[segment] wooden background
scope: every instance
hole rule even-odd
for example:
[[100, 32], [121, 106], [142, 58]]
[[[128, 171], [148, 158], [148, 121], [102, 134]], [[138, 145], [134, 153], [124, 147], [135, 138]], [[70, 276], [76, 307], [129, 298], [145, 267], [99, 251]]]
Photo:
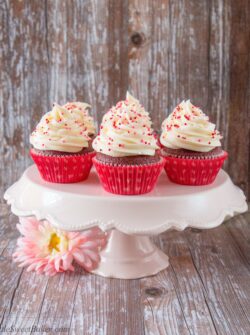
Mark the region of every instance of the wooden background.
[[99, 122], [104, 112], [119, 99], [124, 98], [127, 89], [134, 93], [151, 113], [155, 127], [158, 131], [162, 121], [178, 102], [187, 98], [203, 108], [217, 124], [224, 136], [224, 147], [230, 153], [226, 167], [235, 182], [249, 194], [249, 178], [250, 116], [249, 106], [250, 96], [250, 1], [244, 0], [71, 0], [0, 0], [0, 163], [0, 193], [17, 178], [31, 161], [28, 154], [29, 134], [42, 115], [49, 110], [53, 102], [64, 103], [69, 100], [83, 100], [92, 104], [94, 115]]

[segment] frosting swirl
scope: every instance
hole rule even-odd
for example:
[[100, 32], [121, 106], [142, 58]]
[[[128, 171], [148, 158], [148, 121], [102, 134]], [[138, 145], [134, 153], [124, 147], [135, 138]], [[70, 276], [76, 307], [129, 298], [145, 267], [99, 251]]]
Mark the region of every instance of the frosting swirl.
[[44, 115], [40, 121], [36, 128], [32, 133], [30, 137], [30, 142], [36, 149], [43, 150], [52, 150], [64, 152], [75, 153], [80, 151], [84, 148], [88, 148], [90, 137], [89, 139], [87, 128], [85, 124], [85, 115], [78, 109], [68, 109], [61, 106], [55, 103], [52, 110]]
[[127, 90], [126, 96], [126, 100], [128, 103], [128, 109], [130, 109], [135, 108], [139, 114], [145, 118], [145, 122], [146, 122], [148, 127], [151, 127], [152, 123], [152, 121], [149, 114], [136, 98], [134, 98]]
[[166, 119], [162, 122], [162, 132], [160, 140], [163, 146], [173, 149], [185, 149], [200, 152], [208, 152], [221, 145], [220, 139], [222, 138], [219, 131], [215, 130], [215, 124], [209, 122], [209, 118], [197, 107], [191, 104], [190, 100], [182, 101]]
[[96, 131], [94, 123], [94, 119], [89, 114], [89, 109], [92, 107], [88, 104], [83, 102], [69, 102], [62, 106], [70, 111], [72, 111], [79, 114], [84, 115], [84, 124], [87, 129], [87, 132], [89, 136], [95, 135], [96, 133]]
[[150, 119], [147, 112], [142, 112], [142, 107], [136, 109], [137, 105], [134, 101], [130, 102], [127, 100], [118, 102], [115, 107], [113, 107], [104, 115], [100, 129], [100, 133], [93, 142], [93, 148], [97, 151], [113, 157], [121, 157], [143, 155], [153, 156], [158, 148], [155, 137], [153, 136], [152, 129], [149, 124]]

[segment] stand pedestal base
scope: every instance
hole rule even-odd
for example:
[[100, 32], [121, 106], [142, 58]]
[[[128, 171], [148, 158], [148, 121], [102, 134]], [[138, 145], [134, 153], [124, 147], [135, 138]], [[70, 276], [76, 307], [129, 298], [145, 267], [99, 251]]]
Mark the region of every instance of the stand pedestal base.
[[98, 268], [91, 272], [106, 277], [125, 279], [134, 279], [153, 275], [164, 269], [169, 265], [168, 256], [156, 247], [147, 236], [143, 236], [127, 235], [115, 229], [111, 231], [107, 247], [101, 252], [101, 261]]

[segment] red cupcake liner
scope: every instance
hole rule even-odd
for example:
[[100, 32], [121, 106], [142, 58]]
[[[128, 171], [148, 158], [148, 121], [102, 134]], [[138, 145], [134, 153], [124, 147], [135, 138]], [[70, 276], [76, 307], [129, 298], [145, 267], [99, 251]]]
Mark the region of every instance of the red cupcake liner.
[[88, 178], [92, 165], [92, 159], [96, 153], [93, 152], [76, 155], [44, 155], [41, 153], [37, 153], [34, 149], [30, 149], [30, 154], [38, 169], [42, 178], [46, 181], [56, 183], [74, 183], [82, 181]]
[[215, 179], [224, 162], [228, 155], [227, 152], [224, 151], [222, 155], [212, 158], [207, 158], [203, 159], [197, 158], [189, 159], [169, 156], [165, 156], [166, 162], [164, 167], [167, 174], [170, 180], [176, 183], [184, 185], [206, 185], [212, 183]]
[[163, 158], [157, 163], [153, 164], [143, 165], [111, 165], [103, 163], [94, 158], [93, 161], [95, 167], [101, 183], [104, 189], [108, 192], [121, 195], [135, 195], [144, 194], [152, 191], [155, 186], [159, 176], [163, 168], [165, 163], [165, 159]]

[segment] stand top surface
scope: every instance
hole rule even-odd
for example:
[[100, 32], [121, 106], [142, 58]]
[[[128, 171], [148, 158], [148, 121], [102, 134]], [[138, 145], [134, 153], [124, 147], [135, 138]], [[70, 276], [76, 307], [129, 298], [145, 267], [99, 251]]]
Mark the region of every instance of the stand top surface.
[[243, 192], [233, 184], [227, 173], [221, 170], [213, 184], [205, 186], [187, 186], [175, 184], [168, 180], [166, 174], [162, 173], [154, 190], [148, 194], [136, 196], [126, 196], [110, 194], [101, 188], [96, 172], [92, 169], [88, 180], [73, 184], [56, 184], [43, 181], [35, 165], [26, 170], [21, 178], [6, 191], [5, 198], [12, 207], [13, 213], [19, 216], [35, 215], [39, 219], [48, 219], [53, 224], [65, 230], [81, 230], [97, 225], [104, 229], [116, 228], [126, 233], [156, 234], [171, 228], [182, 229], [188, 226], [203, 228], [209, 228], [219, 225], [226, 217], [248, 210]]

